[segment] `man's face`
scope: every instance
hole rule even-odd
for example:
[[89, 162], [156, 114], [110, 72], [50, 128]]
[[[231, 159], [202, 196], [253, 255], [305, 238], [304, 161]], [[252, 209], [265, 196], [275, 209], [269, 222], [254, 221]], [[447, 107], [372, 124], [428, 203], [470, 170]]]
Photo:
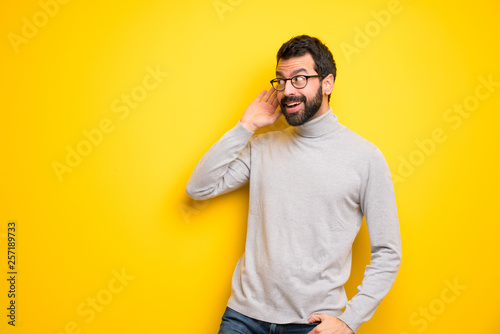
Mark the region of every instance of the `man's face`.
[[[289, 124], [293, 126], [298, 126], [303, 124], [314, 117], [322, 105], [324, 97], [321, 82], [319, 77], [308, 78], [308, 83], [304, 88], [300, 89], [294, 88], [290, 81], [287, 80], [285, 90], [277, 92], [282, 112]], [[279, 61], [276, 70], [276, 74], [277, 78], [291, 78], [297, 75], [318, 75], [314, 69], [314, 61], [310, 53], [303, 56]]]

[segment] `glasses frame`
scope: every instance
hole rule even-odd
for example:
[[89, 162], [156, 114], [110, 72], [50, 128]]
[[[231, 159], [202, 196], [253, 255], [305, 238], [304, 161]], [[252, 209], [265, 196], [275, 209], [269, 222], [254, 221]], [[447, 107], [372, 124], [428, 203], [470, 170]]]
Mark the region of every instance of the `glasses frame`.
[[[276, 78], [270, 81], [271, 84], [276, 91], [281, 91], [285, 90], [286, 86], [286, 82], [289, 80], [294, 88], [298, 89], [302, 89], [306, 87], [308, 83], [309, 78], [320, 77], [322, 77], [322, 75], [297, 75], [295, 76], [287, 79], [283, 78]], [[306, 82], [304, 86], [299, 88], [298, 86], [297, 88], [293, 82], [293, 78], [294, 79], [298, 77], [304, 77], [306, 78]], [[284, 88], [280, 90], [276, 88], [274, 83], [278, 84], [277, 83], [278, 80], [283, 80], [285, 81]]]

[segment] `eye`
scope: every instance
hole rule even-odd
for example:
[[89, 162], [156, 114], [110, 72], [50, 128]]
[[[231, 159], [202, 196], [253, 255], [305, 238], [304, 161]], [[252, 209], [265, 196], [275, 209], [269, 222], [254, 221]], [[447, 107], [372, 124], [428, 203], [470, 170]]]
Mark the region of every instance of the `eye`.
[[294, 83], [296, 83], [301, 84], [299, 83], [304, 83], [306, 80], [305, 76], [299, 75], [301, 76], [297, 76], [293, 78]]

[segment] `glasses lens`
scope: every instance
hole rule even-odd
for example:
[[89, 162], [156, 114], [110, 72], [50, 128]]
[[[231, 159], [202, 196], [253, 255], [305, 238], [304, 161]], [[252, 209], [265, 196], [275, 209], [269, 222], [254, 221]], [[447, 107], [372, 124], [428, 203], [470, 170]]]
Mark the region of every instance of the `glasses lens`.
[[303, 88], [306, 86], [307, 82], [307, 78], [305, 76], [299, 75], [301, 76], [295, 76], [291, 81], [294, 87], [297, 88]]
[[274, 88], [279, 91], [283, 90], [285, 87], [285, 80], [281, 79], [274, 79], [272, 82]]

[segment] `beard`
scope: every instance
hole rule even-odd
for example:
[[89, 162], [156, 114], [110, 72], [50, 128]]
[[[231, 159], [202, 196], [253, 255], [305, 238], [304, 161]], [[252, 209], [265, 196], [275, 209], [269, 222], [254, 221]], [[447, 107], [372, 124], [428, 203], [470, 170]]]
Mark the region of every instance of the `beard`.
[[[294, 126], [299, 126], [305, 123], [311, 119], [318, 111], [322, 105], [322, 101], [323, 95], [321, 86], [319, 87], [316, 94], [313, 98], [309, 100], [303, 95], [297, 96], [296, 95], [283, 97], [280, 103], [281, 110], [285, 118], [289, 125]], [[286, 104], [291, 102], [303, 102], [304, 110], [291, 113], [286, 112]]]

